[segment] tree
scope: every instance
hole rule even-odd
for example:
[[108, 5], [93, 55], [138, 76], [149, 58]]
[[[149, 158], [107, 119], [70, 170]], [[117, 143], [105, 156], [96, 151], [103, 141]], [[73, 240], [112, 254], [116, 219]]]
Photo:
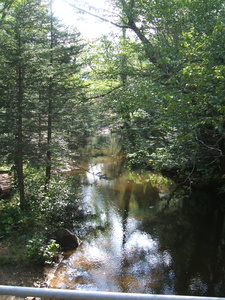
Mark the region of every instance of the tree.
[[[79, 35], [76, 31], [70, 32], [67, 28], [62, 28], [54, 17], [51, 8], [50, 10], [49, 45], [49, 61], [48, 65], [50, 70], [46, 84], [46, 92], [45, 97], [47, 101], [47, 140], [46, 163], [46, 185], [50, 181], [51, 175], [52, 156], [53, 138], [53, 134], [55, 134], [55, 140], [59, 139], [57, 133], [62, 139], [63, 135], [63, 131], [69, 132], [70, 123], [73, 118], [76, 118], [76, 111], [79, 102], [81, 102], [84, 97], [83, 89], [84, 85], [82, 78], [79, 75], [81, 65], [78, 61], [78, 58], [83, 46], [79, 39]], [[60, 117], [60, 123], [57, 124], [59, 120]]]
[[7, 13], [13, 4], [13, 3], [17, 1], [14, 0], [10, 0], [6, 1], [0, 1], [0, 25], [1, 23], [5, 18], [7, 14]]
[[[206, 175], [203, 181], [212, 180], [214, 176], [218, 180], [224, 173], [224, 102], [223, 90], [224, 72], [224, 25], [223, 21], [224, 7], [223, 1], [215, 0], [205, 2], [193, 1], [148, 1], [118, 0], [113, 2], [119, 12], [117, 25], [136, 34], [137, 39], [129, 44], [129, 49], [133, 49], [127, 60], [133, 68], [127, 68], [126, 76], [127, 84], [126, 90], [118, 90], [113, 94], [114, 104], [125, 122], [129, 122], [129, 126], [124, 127], [128, 133], [128, 150], [131, 154], [141, 151], [145, 158], [145, 162], [163, 167], [175, 167], [189, 170], [190, 174], [194, 170]], [[136, 54], [132, 58], [131, 53]]]
[[[24, 174], [23, 169], [27, 143], [26, 142], [29, 138], [30, 133], [25, 130], [28, 121], [27, 116], [30, 106], [30, 84], [33, 78], [32, 71], [38, 67], [34, 58], [37, 54], [36, 42], [41, 38], [42, 33], [40, 29], [45, 21], [42, 14], [44, 8], [40, 5], [39, 1], [25, 1], [16, 3], [13, 7], [12, 10], [8, 11], [8, 16], [5, 22], [2, 26], [2, 46], [1, 54], [3, 70], [3, 76], [6, 76], [7, 80], [2, 79], [2, 86], [3, 96], [1, 100], [2, 104], [2, 115], [6, 118], [3, 122], [5, 123], [4, 130], [9, 124], [10, 128], [7, 132], [7, 140], [11, 142], [11, 151], [7, 154], [10, 161], [13, 157], [16, 172], [20, 197], [20, 205], [23, 210], [26, 206], [26, 202], [24, 190]], [[6, 132], [2, 131], [2, 137], [6, 137]]]
[[[80, 41], [78, 32], [70, 32], [66, 29], [61, 27], [53, 16], [48, 14], [46, 6], [42, 6], [39, 1], [30, 0], [17, 3], [10, 11], [2, 27], [1, 36], [1, 51], [0, 56], [2, 71], [0, 80], [2, 96], [0, 100], [1, 116], [1, 141], [4, 146], [1, 152], [2, 158], [9, 163], [14, 163], [20, 197], [20, 205], [22, 209], [26, 208], [27, 201], [25, 193], [24, 172], [24, 164], [31, 164], [35, 166], [46, 165], [46, 183], [50, 180], [53, 139], [59, 143], [65, 138], [64, 132], [69, 130], [69, 122], [75, 118], [76, 108], [83, 98], [83, 79], [78, 75], [81, 65], [78, 60], [78, 56], [83, 46]], [[43, 156], [47, 155], [47, 163]]]

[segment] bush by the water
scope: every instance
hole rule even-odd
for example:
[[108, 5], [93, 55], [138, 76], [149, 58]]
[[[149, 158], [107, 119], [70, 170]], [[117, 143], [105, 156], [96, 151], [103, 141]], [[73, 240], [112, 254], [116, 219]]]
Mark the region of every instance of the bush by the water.
[[1, 200], [0, 205], [0, 212], [1, 216], [0, 223], [0, 236], [3, 243], [10, 243], [12, 247], [16, 247], [19, 242], [22, 255], [21, 253], [22, 260], [36, 263], [53, 262], [56, 257], [56, 253], [58, 250], [58, 246], [52, 238], [52, 233], [62, 226], [73, 230], [73, 226], [83, 218], [83, 214], [80, 208], [80, 194], [79, 187], [74, 182], [74, 178], [63, 175], [55, 175], [46, 188], [44, 174], [33, 169], [27, 169], [25, 174], [26, 176], [26, 189], [25, 193], [28, 205], [26, 210], [22, 211], [19, 205], [19, 194], [11, 192], [11, 198]]

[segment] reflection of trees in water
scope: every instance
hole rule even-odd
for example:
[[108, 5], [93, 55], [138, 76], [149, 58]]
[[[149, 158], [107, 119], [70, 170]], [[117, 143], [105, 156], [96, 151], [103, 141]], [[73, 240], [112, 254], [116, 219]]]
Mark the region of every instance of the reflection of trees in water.
[[[112, 157], [110, 163], [104, 162], [104, 172], [116, 180], [103, 182], [101, 192], [102, 202], [105, 207], [106, 220], [109, 220], [111, 212], [109, 207], [112, 202], [121, 213], [123, 235], [121, 243], [122, 253], [120, 262], [121, 266], [117, 276], [118, 284], [123, 292], [142, 292], [160, 294], [175, 294], [221, 296], [225, 295], [225, 247], [223, 237], [224, 209], [218, 208], [217, 203], [212, 204], [213, 195], [205, 195], [201, 192], [190, 198], [182, 201], [183, 205], [174, 210], [174, 203], [163, 213], [158, 210], [159, 196], [158, 189], [151, 186], [150, 182], [146, 184], [139, 183], [135, 179], [127, 182], [127, 176], [123, 170], [123, 164]], [[142, 248], [137, 245], [130, 249], [126, 248], [131, 238], [135, 235], [135, 231], [152, 238], [157, 244], [156, 248], [152, 250]], [[110, 198], [109, 202], [102, 200]], [[138, 223], [133, 227], [133, 221]], [[100, 201], [98, 194], [98, 206]]]
[[194, 214], [192, 213], [188, 215], [190, 224], [192, 224], [192, 230], [193, 234], [192, 239], [192, 247], [189, 246], [190, 250], [189, 263], [186, 270], [186, 275], [184, 279], [186, 282], [187, 288], [186, 286], [187, 292], [195, 295], [218, 296], [224, 296], [224, 288], [220, 281], [225, 279], [224, 274], [224, 265], [222, 262], [224, 259], [220, 252], [222, 244], [221, 243], [223, 222], [224, 220], [224, 213], [218, 208], [213, 207], [211, 202], [211, 205], [204, 204], [205, 211], [199, 211]]
[[133, 218], [129, 218], [132, 211], [136, 216], [137, 211], [133, 212], [131, 208], [131, 202], [135, 201], [137, 205], [136, 210], [140, 210], [146, 213], [146, 209], [153, 205], [157, 204], [159, 199], [158, 190], [159, 189], [153, 188], [149, 183], [147, 187], [142, 184], [137, 184], [131, 181], [127, 181], [124, 191], [122, 201], [123, 205], [122, 222], [123, 233], [122, 248], [123, 258], [121, 262], [121, 266], [119, 279], [119, 283], [123, 292], [151, 292], [163, 284], [158, 279], [157, 272], [157, 268], [152, 268], [150, 263], [151, 255], [150, 251], [141, 247], [137, 240], [137, 245], [135, 245], [128, 251], [125, 246], [136, 232], [136, 237], [140, 239], [144, 236], [147, 240], [149, 237], [145, 233], [136, 228], [134, 233], [129, 227]]
[[[106, 175], [109, 179], [115, 179], [119, 177], [124, 171], [124, 166], [125, 162], [124, 155], [122, 154], [119, 156], [113, 156], [109, 157], [107, 156], [103, 157], [99, 157], [99, 161], [102, 163], [103, 162], [101, 170], [102, 174]], [[98, 163], [98, 158], [96, 158], [96, 162]]]
[[[136, 216], [136, 217], [141, 214], [143, 218], [149, 215], [150, 211], [154, 213], [154, 208], [156, 208], [158, 204], [159, 200], [159, 192], [157, 188], [151, 186], [150, 182], [146, 185], [142, 184], [138, 184], [134, 182], [131, 181], [127, 181], [124, 191], [122, 202], [123, 204], [123, 212], [122, 217], [123, 221], [123, 236], [124, 234], [123, 242], [123, 246], [126, 241], [126, 235], [128, 231], [127, 225], [128, 227], [127, 222], [129, 215], [130, 212]], [[132, 210], [130, 206], [132, 202], [136, 202], [136, 208], [132, 207]]]
[[124, 248], [125, 241], [126, 243], [127, 222], [129, 214], [129, 210], [131, 197], [132, 191], [132, 183], [127, 183], [125, 189], [123, 197], [123, 203], [124, 205], [122, 217], [123, 236], [123, 240], [122, 244]]
[[[158, 210], [159, 195], [157, 188], [152, 188], [151, 184], [145, 186], [132, 181], [126, 181], [124, 177], [121, 189], [121, 182], [116, 182], [111, 191], [111, 197], [115, 193], [120, 195], [120, 200], [114, 195], [121, 212], [122, 212], [122, 226], [123, 234], [122, 243], [123, 253], [120, 272], [118, 276], [118, 282], [123, 292], [133, 292], [136, 288], [136, 291], [161, 294], [170, 293], [192, 295], [223, 296], [225, 292], [225, 288], [223, 285], [225, 278], [225, 254], [222, 238], [224, 215], [224, 210], [212, 204], [210, 195], [204, 196], [204, 193], [200, 193], [187, 200], [183, 201], [183, 209], [180, 205], [175, 211], [173, 206], [163, 213]], [[134, 233], [131, 228], [132, 217], [134, 217], [134, 222], [140, 220], [135, 230], [145, 233], [152, 237], [158, 243], [156, 251], [146, 251], [137, 246], [133, 248], [129, 253], [126, 248], [126, 244]], [[166, 263], [166, 256], [170, 256], [170, 262]], [[155, 265], [152, 264], [155, 259]]]
[[[152, 224], [150, 220], [145, 223], [145, 228], [149, 228], [149, 233], [158, 238], [159, 244], [159, 250], [163, 253], [165, 250], [169, 252], [172, 258], [172, 262], [170, 269], [174, 274], [174, 288], [176, 294], [193, 295], [218, 296], [223, 296], [225, 291], [223, 283], [225, 279], [225, 264], [224, 247], [222, 237], [224, 218], [224, 211], [212, 204], [212, 201], [209, 202], [203, 201], [200, 206], [198, 199], [193, 196], [185, 206], [183, 211], [178, 211], [175, 213], [171, 211], [166, 214], [160, 214], [158, 218], [158, 224]], [[203, 192], [197, 196], [203, 198], [204, 196]], [[157, 231], [150, 228], [157, 226]], [[167, 275], [165, 271], [164, 276]]]

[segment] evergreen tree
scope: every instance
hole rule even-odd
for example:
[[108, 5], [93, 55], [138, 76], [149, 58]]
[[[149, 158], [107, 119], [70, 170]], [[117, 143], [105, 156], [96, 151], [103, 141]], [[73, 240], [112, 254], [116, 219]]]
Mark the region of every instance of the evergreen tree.
[[2, 25], [0, 58], [2, 69], [0, 80], [1, 97], [0, 101], [1, 127], [0, 139], [3, 146], [1, 150], [1, 157], [8, 163], [13, 163], [15, 167], [17, 183], [20, 194], [20, 207], [25, 210], [27, 200], [25, 195], [24, 182], [24, 163], [28, 163], [37, 167], [44, 164], [46, 168], [46, 182], [50, 181], [53, 140], [59, 144], [64, 138], [64, 132], [70, 131], [70, 121], [76, 117], [75, 113], [83, 98], [83, 81], [79, 75], [80, 64], [77, 59], [82, 47], [78, 33], [62, 27], [45, 6], [41, 6], [40, 1], [27, 0], [18, 3], [11, 8], [5, 21]]
[[33, 113], [29, 110], [31, 107], [31, 92], [30, 85], [33, 78], [32, 70], [36, 69], [38, 65], [34, 58], [38, 55], [36, 46], [38, 41], [41, 37], [42, 33], [40, 29], [43, 25], [43, 13], [46, 10], [41, 6], [39, 1], [23, 1], [16, 4], [8, 13], [7, 19], [2, 26], [1, 55], [3, 71], [1, 75], [2, 88], [1, 109], [3, 117], [3, 130], [1, 136], [4, 140], [6, 136], [8, 150], [7, 152], [8, 160], [14, 162], [20, 198], [20, 205], [23, 210], [26, 206], [26, 200], [24, 190], [24, 161], [26, 157], [28, 145], [26, 141], [31, 140], [31, 134], [27, 129], [27, 124], [29, 124], [28, 114]]
[[47, 140], [46, 163], [46, 185], [50, 180], [51, 174], [53, 142], [60, 144], [59, 141], [64, 138], [64, 132], [69, 133], [73, 118], [76, 118], [76, 110], [84, 97], [83, 89], [84, 85], [83, 81], [79, 73], [81, 65], [78, 59], [83, 46], [79, 38], [79, 34], [74, 30], [70, 30], [67, 28], [63, 28], [54, 17], [50, 2], [49, 31], [49, 39], [47, 47], [49, 48], [48, 79], [45, 84], [45, 93], [44, 97], [47, 101], [47, 117]]

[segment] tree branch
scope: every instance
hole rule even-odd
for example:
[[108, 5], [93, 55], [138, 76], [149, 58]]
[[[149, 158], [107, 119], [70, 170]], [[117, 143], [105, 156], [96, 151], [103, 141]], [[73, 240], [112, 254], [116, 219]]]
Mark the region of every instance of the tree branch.
[[14, 2], [14, 0], [10, 0], [12, 1], [6, 2], [5, 3], [3, 7], [0, 11], [0, 14], [2, 14], [0, 20], [0, 24], [5, 17], [6, 17], [7, 13], [7, 12], [11, 7]]
[[155, 49], [153, 45], [150, 41], [136, 24], [132, 14], [132, 10], [134, 6], [135, 2], [134, 0], [130, 0], [129, 4], [128, 6], [125, 0], [121, 0], [122, 7], [124, 14], [128, 21], [127, 22], [123, 19], [121, 18], [122, 22], [123, 20], [123, 25], [118, 24], [111, 21], [98, 15], [86, 10], [68, 2], [67, 3], [72, 7], [81, 12], [82, 12], [99, 19], [100, 20], [111, 24], [117, 27], [131, 29], [137, 36], [141, 41], [144, 47], [144, 50], [149, 61], [162, 70], [166, 74], [168, 74], [168, 70], [167, 66], [163, 63], [161, 61], [161, 57], [159, 53], [160, 52], [155, 51]]
[[151, 42], [145, 35], [141, 29], [137, 26], [133, 14], [134, 0], [130, 0], [130, 5], [128, 6], [125, 0], [121, 0], [122, 8], [123, 6], [123, 11], [128, 20], [128, 21], [126, 26], [133, 31], [141, 41], [144, 47], [144, 50], [149, 61], [153, 63], [153, 64], [161, 69], [162, 69], [165, 74], [168, 74], [168, 69], [166, 65], [160, 61], [161, 59], [160, 53], [156, 51], [154, 46]]
[[102, 21], [105, 22], [109, 23], [117, 27], [122, 28], [130, 28], [126, 25], [121, 25], [117, 23], [115, 23], [107, 19], [93, 13], [82, 8], [78, 7], [75, 5], [67, 2], [70, 6], [79, 11], [87, 14], [96, 18], [97, 18]]
[[110, 94], [116, 90], [122, 87], [122, 85], [120, 85], [116, 87], [109, 91], [109, 92], [99, 95], [87, 98], [85, 98], [85, 100], [89, 100], [101, 98]]

